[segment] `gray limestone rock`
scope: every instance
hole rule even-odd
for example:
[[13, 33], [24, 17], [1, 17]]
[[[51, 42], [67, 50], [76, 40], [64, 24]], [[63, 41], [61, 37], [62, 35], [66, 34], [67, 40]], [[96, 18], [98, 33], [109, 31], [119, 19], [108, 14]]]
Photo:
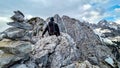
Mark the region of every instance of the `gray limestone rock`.
[[24, 23], [14, 22], [10, 22], [6, 24], [8, 25], [22, 29], [27, 30], [32, 30], [33, 28], [33, 26], [28, 23]]
[[10, 18], [15, 22], [23, 22], [24, 20], [24, 15], [21, 11], [17, 10], [18, 11], [14, 11], [14, 15]]

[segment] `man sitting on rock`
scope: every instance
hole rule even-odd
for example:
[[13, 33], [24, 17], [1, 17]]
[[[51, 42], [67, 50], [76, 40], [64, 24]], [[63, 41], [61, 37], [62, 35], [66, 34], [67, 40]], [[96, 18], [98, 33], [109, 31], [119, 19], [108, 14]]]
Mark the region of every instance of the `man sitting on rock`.
[[60, 34], [59, 28], [57, 23], [54, 22], [54, 18], [52, 16], [50, 20], [50, 21], [43, 32], [42, 37], [44, 37], [44, 35], [46, 32], [47, 30], [48, 32], [48, 33], [50, 36], [53, 35], [59, 36]]
[[23, 22], [24, 20], [24, 15], [21, 11], [17, 10], [19, 11], [14, 11], [15, 15], [14, 15], [10, 18], [15, 22]]

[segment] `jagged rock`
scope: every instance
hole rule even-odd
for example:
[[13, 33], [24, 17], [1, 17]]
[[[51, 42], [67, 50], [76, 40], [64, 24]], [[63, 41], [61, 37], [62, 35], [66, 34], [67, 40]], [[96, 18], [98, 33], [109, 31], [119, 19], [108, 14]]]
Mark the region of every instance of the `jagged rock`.
[[30, 41], [31, 43], [32, 39], [31, 41], [32, 36], [32, 32], [28, 30], [20, 29], [15, 27], [11, 27], [7, 29], [0, 34], [0, 40], [5, 39], [3, 38], [15, 40], [26, 41]]
[[108, 24], [107, 20], [102, 20], [98, 22], [98, 25], [101, 26], [107, 26]]
[[1, 49], [0, 52], [0, 54], [3, 54], [4, 53]]
[[98, 65], [99, 63], [99, 62], [96, 57], [89, 57], [88, 60], [90, 62], [94, 65]]
[[13, 63], [23, 58], [16, 56], [12, 54], [3, 53], [5, 54], [0, 54], [0, 68], [9, 68], [6, 66], [8, 66]]
[[90, 64], [90, 62], [89, 61], [85, 61], [81, 63], [78, 63], [78, 68], [99, 68], [101, 67]]
[[1, 50], [4, 52], [0, 54], [0, 68], [7, 68], [16, 62], [20, 60], [23, 60], [21, 62], [26, 60], [30, 57], [29, 56], [28, 54], [32, 51], [32, 47], [33, 45], [28, 42], [20, 41], [5, 40], [1, 41], [0, 42], [0, 50]]
[[105, 62], [106, 63], [112, 67], [113, 68], [119, 68], [119, 62], [116, 61], [116, 60], [112, 58], [108, 55], [107, 58], [106, 56], [104, 60]]
[[33, 56], [34, 58], [35, 59], [36, 59], [39, 65], [42, 65], [40, 66], [47, 68], [45, 67], [55, 68], [59, 68], [63, 66], [71, 64], [73, 62], [78, 60], [80, 55], [79, 54], [77, 50], [76, 46], [74, 42], [70, 36], [66, 34], [62, 34], [62, 36], [56, 37], [57, 36], [52, 36], [44, 38], [37, 42], [34, 49], [36, 49], [33, 51], [35, 51]]
[[39, 66], [37, 66], [35, 61], [31, 60], [25, 63], [26, 64], [28, 68], [37, 68]]
[[30, 21], [29, 19], [27, 23], [31, 24], [33, 27], [32, 32], [33, 30], [32, 34], [33, 32], [33, 36], [39, 36], [40, 35], [39, 32], [42, 31], [43, 31], [43, 27], [45, 23], [45, 22], [42, 18], [38, 17], [33, 17], [35, 18], [31, 18]]
[[24, 15], [21, 11], [17, 10], [19, 11], [14, 11], [15, 14], [10, 18], [15, 22], [23, 22], [24, 20]]
[[29, 68], [24, 64], [20, 64], [12, 67], [9, 68]]
[[38, 17], [34, 17], [32, 18], [26, 22], [33, 25], [44, 25], [44, 21], [45, 22], [42, 18]]
[[63, 68], [76, 68], [76, 66], [73, 62], [73, 64], [69, 64], [71, 65], [60, 67]]
[[[109, 64], [112, 64], [105, 61], [106, 58], [109, 54], [110, 59], [113, 59], [117, 65], [115, 68], [118, 67], [118, 63], [119, 63], [115, 57], [116, 51], [113, 55], [112, 50], [112, 49], [104, 44], [104, 42], [100, 40], [99, 36], [95, 34], [91, 28], [88, 24], [89, 23], [81, 22], [73, 18], [67, 17], [69, 16], [64, 16], [61, 18], [60, 19], [59, 15], [55, 15], [54, 18], [56, 23], [58, 23], [60, 28], [61, 32], [66, 32], [66, 35], [65, 33], [61, 33], [61, 35], [57, 37], [55, 36], [47, 36], [43, 38], [40, 38], [40, 36], [43, 26], [44, 20], [38, 17], [33, 18], [29, 20], [25, 23], [32, 25], [32, 29], [28, 29], [31, 27], [22, 24], [25, 22], [18, 22], [19, 21], [14, 19], [15, 22], [16, 20], [18, 23], [19, 24], [13, 23], [11, 24], [14, 25], [14, 26], [8, 29], [1, 33], [0, 34], [0, 43], [0, 48], [1, 52], [0, 53], [0, 57], [3, 56], [0, 62], [1, 65], [0, 66], [4, 68], [6, 67], [3, 66], [7, 66], [6, 68], [13, 67], [14, 68], [21, 68], [19, 67], [28, 68], [37, 68], [35, 67], [42, 68], [111, 68], [115, 66]], [[36, 46], [32, 46], [32, 44], [27, 42], [26, 41], [26, 40], [30, 42], [32, 41], [35, 45]], [[5, 38], [12, 39], [8, 41], [4, 41], [4, 37]], [[7, 57], [4, 57], [4, 55], [7, 55]], [[22, 63], [18, 63], [19, 60]], [[20, 27], [21, 24], [24, 25]], [[30, 53], [31, 51], [32, 49], [32, 53]], [[48, 19], [47, 22], [49, 19], [48, 17]]]
[[116, 60], [120, 61], [119, 55], [120, 57], [119, 47], [119, 43], [114, 43], [117, 42], [115, 41], [120, 42], [119, 39], [120, 41], [120, 30], [118, 29], [120, 26], [120, 25], [114, 22], [110, 22], [105, 20], [102, 20], [96, 24], [91, 24], [91, 26], [96, 34], [100, 37], [102, 42], [109, 47], [112, 52], [113, 55], [115, 56]]
[[78, 62], [71, 64], [67, 66], [61, 67], [64, 68], [99, 68], [101, 67], [90, 64], [90, 62], [86, 60], [86, 61], [79, 63], [81, 62]]
[[6, 35], [4, 33], [0, 33], [0, 42]]
[[8, 25], [22, 29], [28, 30], [32, 30], [33, 28], [33, 26], [27, 23], [23, 23], [15, 22], [10, 22], [6, 24]]
[[54, 17], [55, 23], [57, 23], [59, 27], [61, 33], [62, 32], [66, 33], [66, 31], [64, 23], [58, 14], [57, 13]]
[[14, 39], [24, 37], [25, 33], [25, 30], [13, 27], [11, 27], [5, 30], [5, 31], [0, 34], [0, 37], [1, 35], [3, 40], [3, 38], [7, 38]]
[[0, 50], [4, 51], [6, 53], [14, 54], [15, 55], [24, 56], [26, 54], [31, 52], [32, 51], [32, 47], [33, 45], [28, 42], [20, 41], [4, 40], [6, 41], [2, 40], [4, 41], [0, 41]]
[[74, 42], [79, 41], [80, 41], [82, 37], [84, 37], [85, 34], [81, 34], [84, 33], [83, 31], [86, 29], [83, 30], [83, 26], [82, 26], [78, 23], [80, 23], [78, 20], [71, 18], [67, 16], [63, 16], [62, 19], [65, 26], [67, 33], [76, 41]]
[[29, 59], [23, 63], [16, 63], [13, 65], [9, 66], [9, 68], [38, 68], [38, 67], [34, 61], [30, 59]]
[[40, 31], [44, 30], [41, 28], [43, 28], [43, 24], [46, 22], [42, 19], [40, 18], [35, 18], [35, 20], [36, 21], [34, 25], [31, 25], [28, 23], [33, 22], [34, 20], [30, 21], [32, 20], [30, 19], [31, 20], [26, 23], [23, 23], [11, 22], [7, 24], [14, 26], [7, 29], [1, 33], [0, 34], [0, 40], [4, 39], [5, 38], [14, 40], [29, 41], [33, 43], [38, 42], [36, 41], [37, 39], [33, 36], [41, 36], [42, 32]]
[[[96, 64], [100, 65], [101, 68], [107, 67], [106, 63], [104, 67], [103, 65], [105, 64], [101, 62], [105, 61], [101, 58], [106, 56], [109, 55], [114, 59], [115, 57], [112, 53], [112, 52], [108, 47], [104, 45], [102, 41], [100, 40], [99, 36], [96, 35], [93, 31], [90, 26], [85, 23], [83, 23], [73, 18], [71, 18], [67, 16], [63, 16], [62, 19], [62, 20], [64, 23], [67, 33], [73, 38], [76, 43], [76, 45], [79, 51], [79, 54], [81, 54], [80, 58], [82, 62], [83, 61], [90, 59], [89, 61], [90, 61], [91, 64]], [[97, 59], [91, 59], [89, 58], [92, 57], [93, 57]]]
[[106, 59], [105, 57], [105, 62], [109, 64], [113, 67], [115, 67], [114, 64], [114, 60], [110, 57], [108, 55]]

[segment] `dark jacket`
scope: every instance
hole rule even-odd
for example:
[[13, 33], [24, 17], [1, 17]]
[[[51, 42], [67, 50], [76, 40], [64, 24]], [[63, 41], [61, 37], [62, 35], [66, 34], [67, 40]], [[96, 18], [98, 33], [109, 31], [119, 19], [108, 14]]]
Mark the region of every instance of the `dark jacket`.
[[59, 36], [60, 34], [59, 28], [57, 23], [51, 22], [50, 21], [43, 32], [42, 37], [46, 32], [47, 30], [48, 32], [48, 33], [50, 36], [53, 35]]

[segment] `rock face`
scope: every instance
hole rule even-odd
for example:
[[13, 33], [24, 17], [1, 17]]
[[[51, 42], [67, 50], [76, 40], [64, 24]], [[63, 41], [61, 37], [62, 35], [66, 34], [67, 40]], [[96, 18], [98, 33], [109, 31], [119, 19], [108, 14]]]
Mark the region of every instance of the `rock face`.
[[41, 67], [50, 68], [60, 68], [68, 65], [73, 63], [74, 62], [78, 60], [80, 55], [79, 55], [78, 51], [74, 42], [70, 36], [66, 34], [63, 34], [63, 36], [57, 37], [53, 36], [41, 39], [41, 40], [37, 42], [34, 49], [35, 49], [35, 54], [33, 55], [34, 57], [37, 61]]
[[0, 49], [2, 52], [0, 55], [0, 68], [7, 68], [11, 65], [18, 61], [22, 60], [26, 60], [30, 57], [29, 56], [28, 54], [32, 51], [32, 44], [28, 43], [29, 42], [20, 41], [16, 41], [6, 40], [2, 40], [4, 41], [0, 41]]
[[115, 56], [117, 60], [120, 60], [119, 55], [120, 57], [120, 28], [119, 30], [120, 26], [120, 25], [114, 22], [109, 22], [105, 20], [102, 20], [96, 24], [91, 24], [92, 27], [95, 33], [99, 35], [98, 36], [102, 39], [100, 40], [103, 41], [112, 51], [112, 52]]
[[78, 62], [71, 64], [69, 66], [61, 67], [64, 68], [100, 68], [98, 66], [92, 65], [91, 65], [89, 61], [85, 61], [81, 63], [79, 62]]
[[45, 22], [42, 18], [36, 17], [32, 18], [26, 22], [30, 24], [31, 24], [33, 28], [32, 30], [33, 32], [32, 31], [33, 36], [39, 36], [40, 35], [39, 32], [42, 31], [43, 31], [43, 27], [45, 23]]
[[45, 22], [44, 20], [38, 17], [33, 18], [31, 19], [26, 22], [12, 22], [6, 23], [11, 26], [13, 26], [7, 29], [1, 33], [0, 34], [0, 40], [4, 39], [4, 38], [16, 40], [25, 41], [29, 41], [33, 43], [37, 41], [33, 39], [36, 39], [35, 36], [40, 36], [42, 32], [41, 31], [43, 30], [43, 26]]
[[28, 53], [32, 50], [32, 44], [28, 43], [30, 42], [18, 41], [12, 41], [10, 40], [6, 41], [2, 40], [4, 41], [0, 41], [1, 46], [0, 44], [0, 50], [4, 51], [6, 53], [16, 54], [20, 55]]
[[102, 21], [98, 22], [98, 24], [91, 24], [91, 25], [94, 29], [94, 31], [95, 29], [97, 33], [98, 31], [101, 37], [110, 39], [112, 41], [116, 41], [120, 42], [120, 24], [118, 24], [114, 22], [109, 22], [105, 20], [100, 20]]
[[8, 25], [16, 27], [22, 29], [28, 30], [32, 30], [33, 28], [30, 24], [26, 23], [13, 22], [10, 22], [6, 24], [8, 24]]
[[23, 22], [24, 20], [24, 15], [21, 11], [17, 10], [18, 11], [14, 11], [14, 15], [10, 18], [15, 22]]
[[64, 32], [65, 33], [66, 32], [65, 25], [62, 20], [58, 14], [57, 13], [54, 17], [55, 21], [58, 25], [60, 30], [60, 32]]
[[75, 19], [71, 18], [67, 16], [63, 16], [62, 19], [62, 20], [65, 25], [66, 30], [69, 35], [73, 38], [76, 44], [78, 51], [79, 49], [79, 54], [81, 55], [80, 58], [80, 60], [84, 60], [82, 61], [89, 60], [92, 64], [99, 65], [100, 65], [101, 68], [104, 68], [108, 66], [103, 66], [104, 63], [102, 63], [105, 58], [102, 57], [107, 57], [105, 56], [110, 55], [113, 59], [115, 58], [110, 49], [105, 45], [104, 44], [100, 39], [99, 36], [97, 36], [91, 28], [90, 26], [86, 25], [86, 24], [79, 21]]
[[[1, 33], [0, 34], [0, 68], [119, 68], [120, 66], [118, 56], [119, 58], [119, 53], [118, 51], [116, 52], [114, 48], [116, 48], [116, 45], [112, 50], [112, 47], [107, 46], [104, 42], [100, 40], [100, 37], [96, 34], [94, 32], [91, 27], [88, 24], [67, 16], [60, 17], [59, 15], [55, 15], [54, 18], [56, 23], [58, 23], [61, 33], [61, 35], [57, 37], [55, 36], [47, 36], [47, 35], [43, 38], [40, 37], [42, 32], [44, 28], [43, 27], [45, 23], [46, 22], [42, 19], [38, 17], [31, 18], [31, 19], [25, 22], [26, 21], [20, 21], [15, 15], [13, 21], [15, 22], [11, 22], [7, 24], [13, 26], [9, 28]], [[23, 17], [24, 19], [24, 15], [21, 13], [20, 13]], [[47, 22], [49, 19], [48, 17]], [[114, 53], [113, 51], [114, 49]], [[117, 53], [117, 57], [116, 56]]]

